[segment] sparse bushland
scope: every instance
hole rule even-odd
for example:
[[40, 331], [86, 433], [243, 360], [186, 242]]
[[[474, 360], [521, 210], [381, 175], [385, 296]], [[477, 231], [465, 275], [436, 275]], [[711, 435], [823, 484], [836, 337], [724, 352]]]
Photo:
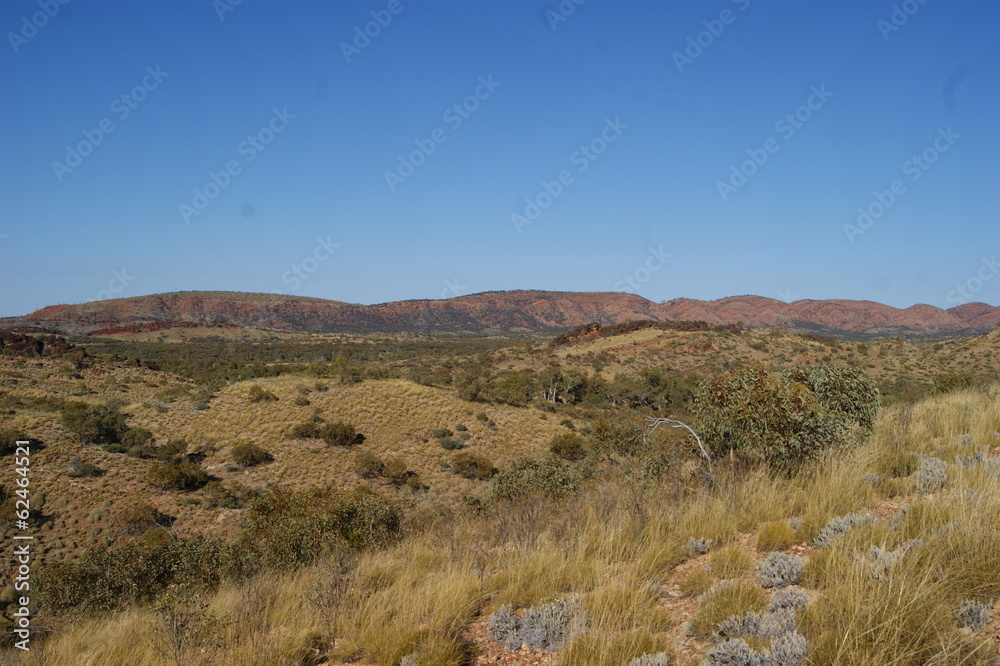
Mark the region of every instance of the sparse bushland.
[[[591, 480], [568, 494], [554, 493], [524, 532], [510, 541], [484, 511], [441, 523], [382, 549], [362, 553], [354, 564], [330, 629], [307, 602], [305, 591], [320, 583], [337, 562], [320, 555], [309, 568], [269, 576], [247, 589], [224, 583], [206, 600], [211, 613], [224, 614], [242, 605], [251, 609], [222, 635], [217, 663], [271, 663], [315, 648], [338, 659], [361, 654], [370, 662], [394, 666], [407, 654], [445, 655], [437, 664], [458, 664], [468, 649], [460, 629], [506, 605], [518, 613], [553, 599], [578, 594], [588, 615], [588, 629], [563, 648], [563, 658], [575, 663], [620, 665], [647, 654], [676, 650], [672, 621], [650, 589], [684, 559], [683, 548], [690, 536], [711, 538], [728, 548], [737, 534], [753, 532], [769, 523], [797, 519], [800, 534], [814, 536], [836, 516], [873, 510], [880, 496], [858, 477], [871, 470], [882, 449], [903, 433], [917, 452], [926, 453], [970, 430], [974, 439], [1000, 426], [996, 395], [956, 394], [915, 406], [902, 433], [895, 413], [884, 416], [867, 445], [816, 461], [791, 477], [761, 469], [719, 473], [716, 485], [677, 495], [664, 486], [651, 488], [637, 507], [626, 485], [613, 477]], [[816, 590], [804, 609], [797, 612], [810, 664], [986, 663], [992, 653], [985, 636], [960, 632], [958, 616], [966, 600], [991, 600], [1000, 596], [1000, 538], [998, 481], [983, 465], [956, 473], [949, 500], [942, 504], [919, 500], [898, 518], [877, 520], [873, 527], [853, 529], [811, 558], [827, 558], [822, 577], [806, 575], [800, 584]], [[98, 620], [85, 620], [45, 646], [51, 663], [72, 663], [82, 655], [134, 654], [139, 663], [158, 663], [139, 644], [130, 651], [119, 643], [157, 615], [152, 608], [142, 607]], [[735, 580], [719, 583], [700, 600], [691, 633], [708, 638], [725, 619], [769, 608], [768, 593], [750, 572]], [[882, 579], [873, 577], [868, 561], [852, 553], [866, 553], [873, 542], [892, 549], [920, 537], [926, 544], [909, 549]], [[280, 529], [274, 515], [263, 511], [253, 523], [267, 531]], [[285, 626], [278, 641], [259, 641], [276, 622]], [[284, 542], [257, 532], [251, 543]], [[78, 631], [86, 625], [92, 639], [84, 644]], [[279, 552], [274, 563], [297, 559]]]
[[137, 602], [150, 601], [172, 586], [180, 586], [192, 594], [212, 594], [222, 580], [244, 581], [265, 571], [287, 571], [343, 549], [363, 549], [392, 542], [400, 532], [400, 514], [396, 508], [377, 494], [361, 490], [350, 494], [330, 488], [295, 494], [281, 489], [248, 499], [245, 522], [239, 533], [229, 541], [205, 536], [178, 538], [171, 528], [172, 520], [146, 504], [130, 507], [115, 516], [116, 536], [106, 547], [87, 550], [75, 561], [47, 566], [38, 576], [41, 605], [50, 612], [89, 613], [112, 610]]
[[[735, 627], [744, 602], [716, 603], [710, 587], [742, 586], [765, 594], [764, 616], [779, 599], [757, 577], [757, 564], [793, 544], [807, 562], [793, 600], [798, 632], [806, 642], [808, 664], [986, 663], [995, 653], [989, 628], [971, 633], [999, 594], [997, 454], [1000, 413], [997, 393], [980, 390], [945, 393], [929, 401], [894, 405], [878, 418], [867, 441], [862, 434], [792, 465], [716, 457], [716, 483], [706, 484], [689, 443], [643, 441], [640, 429], [606, 412], [572, 412], [595, 455], [567, 462], [544, 451], [555, 430], [536, 430], [534, 449], [521, 449], [512, 463], [500, 446], [486, 444], [467, 449], [496, 460], [501, 472], [486, 484], [445, 477], [479, 490], [464, 508], [418, 497], [373, 477], [386, 496], [323, 488], [268, 498], [229, 479], [182, 498], [247, 505], [246, 524], [229, 540], [218, 539], [190, 557], [173, 551], [189, 548], [190, 537], [173, 534], [180, 521], [142, 523], [143, 516], [108, 548], [106, 561], [77, 557], [66, 574], [76, 576], [59, 590], [82, 590], [94, 600], [66, 600], [62, 630], [35, 644], [26, 664], [133, 663], [140, 666], [164, 664], [163, 644], [150, 631], [180, 616], [212, 626], [213, 637], [183, 657], [193, 664], [266, 664], [327, 659], [395, 666], [405, 657], [437, 665], [465, 663], [481, 646], [475, 629], [506, 604], [517, 616], [555, 600], [577, 597], [588, 618], [587, 628], [560, 649], [561, 663], [621, 666], [648, 655], [677, 653], [686, 666], [713, 649], [710, 635]], [[467, 423], [478, 441], [492, 415], [504, 436], [519, 429], [511, 416], [539, 412], [491, 406], [485, 421], [474, 416], [480, 405], [464, 405], [446, 414], [421, 419], [408, 451], [372, 448], [385, 467], [395, 457], [406, 470], [428, 454], [434, 464], [452, 458], [432, 441], [419, 442], [435, 425]], [[915, 495], [915, 476], [925, 455], [947, 464], [945, 488], [925, 497]], [[832, 520], [846, 515], [871, 513], [874, 521], [849, 529], [818, 551], [811, 545]], [[686, 637], [671, 603], [675, 584], [701, 618], [700, 639]], [[329, 448], [308, 455], [337, 457], [347, 471], [364, 451]], [[310, 412], [302, 407], [267, 431], [277, 440]], [[90, 450], [102, 465], [110, 458], [144, 471], [149, 462]], [[294, 404], [284, 401], [252, 407], [263, 421]], [[219, 403], [246, 404], [246, 387], [220, 392]], [[326, 405], [323, 412], [358, 424], [367, 434], [372, 421], [333, 411]], [[134, 422], [161, 435], [168, 431], [143, 412]], [[684, 553], [691, 538], [713, 542], [707, 553]], [[285, 452], [271, 465], [245, 471], [247, 483], [283, 462]], [[721, 580], [703, 571], [712, 559], [733, 578]], [[175, 496], [153, 494], [163, 513], [177, 514], [171, 503]], [[308, 453], [303, 443], [277, 442], [275, 451]], [[292, 378], [268, 387], [281, 396], [291, 395]], [[368, 382], [329, 389], [339, 399]], [[115, 511], [100, 524], [110, 540], [109, 522], [118, 525]], [[750, 636], [747, 645], [758, 652], [766, 647]], [[196, 451], [205, 442], [186, 433]], [[890, 496], [887, 480], [902, 482]], [[216, 418], [216, 401], [211, 412], [191, 416]], [[704, 619], [715, 606], [718, 622]], [[670, 466], [654, 459], [666, 451]], [[374, 434], [364, 449], [381, 444]]]
[[81, 402], [72, 402], [61, 410], [62, 426], [85, 442], [106, 445], [120, 444], [128, 428], [126, 421], [127, 415], [122, 413], [118, 408], [112, 405], [91, 405]]
[[291, 437], [297, 439], [321, 439], [330, 446], [353, 446], [364, 442], [365, 436], [357, 431], [353, 425], [342, 421], [330, 423], [323, 423], [315, 421], [308, 421], [293, 426], [290, 432]]

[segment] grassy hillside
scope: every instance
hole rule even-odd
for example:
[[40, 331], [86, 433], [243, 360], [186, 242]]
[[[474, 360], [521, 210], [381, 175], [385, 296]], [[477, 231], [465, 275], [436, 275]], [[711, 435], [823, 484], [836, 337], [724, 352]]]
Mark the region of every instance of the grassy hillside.
[[[778, 663], [851, 664], [996, 663], [1000, 629], [993, 607], [1000, 594], [1000, 396], [992, 377], [997, 335], [916, 344], [900, 340], [849, 342], [763, 331], [735, 333], [644, 330], [552, 349], [545, 340], [400, 340], [385, 338], [309, 338], [302, 340], [111, 343], [61, 359], [0, 356], [0, 433], [24, 433], [36, 441], [32, 464], [39, 556], [34, 565], [40, 581], [78, 581], [82, 596], [53, 601], [50, 582], [33, 626], [45, 629], [29, 655], [9, 650], [12, 664], [401, 664], [513, 663], [626, 665], [645, 654], [645, 664], [751, 663], [754, 653]], [[756, 360], [774, 369], [825, 363], [864, 369], [884, 387], [908, 382], [910, 392], [891, 395], [871, 434], [846, 430], [838, 447], [800, 465], [771, 468], [716, 451], [711, 479], [690, 436], [666, 427], [637, 440], [642, 416], [679, 416], [699, 428], [688, 393], [690, 372], [705, 376]], [[76, 434], [66, 416], [73, 402], [123, 415], [122, 444], [101, 444]], [[189, 489], [170, 488], [150, 477], [151, 470], [187, 464], [207, 476]], [[297, 435], [342, 422], [364, 435], [352, 444]], [[12, 548], [10, 502], [6, 501], [3, 548]], [[123, 356], [154, 359], [166, 369], [147, 369]], [[97, 598], [90, 590], [118, 585], [118, 567], [126, 585]], [[101, 553], [121, 557], [86, 573]], [[193, 551], [196, 535], [216, 539]], [[240, 457], [255, 446], [266, 458]], [[0, 602], [9, 605], [15, 594], [9, 585]]]
[[[996, 657], [1000, 625], [995, 618], [976, 633], [960, 627], [956, 613], [966, 600], [993, 601], [1000, 595], [1000, 484], [995, 450], [1000, 441], [1000, 396], [994, 391], [957, 393], [885, 413], [870, 441], [855, 450], [820, 462], [790, 478], [761, 471], [722, 475], [715, 488], [680, 494], [649, 486], [636, 497], [627, 478], [611, 478], [569, 502], [551, 503], [536, 511], [517, 529], [509, 529], [510, 516], [472, 515], [443, 521], [393, 547], [361, 556], [345, 574], [343, 561], [328, 558], [298, 572], [222, 588], [204, 599], [198, 613], [213, 624], [213, 638], [189, 643], [184, 663], [269, 664], [308, 658], [316, 650], [337, 660], [361, 656], [364, 663], [393, 664], [416, 650], [419, 663], [456, 663], [466, 652], [494, 656], [511, 663], [622, 664], [643, 653], [666, 651], [675, 663], [693, 663], [719, 644], [711, 639], [718, 622], [748, 609], [766, 609], [779, 593], [763, 588], [755, 566], [776, 551], [801, 557], [804, 565], [796, 586], [806, 605], [794, 612], [794, 630], [806, 640], [810, 664], [990, 663]], [[168, 664], [150, 627], [162, 627], [168, 611], [141, 608], [96, 619], [80, 618], [45, 647], [45, 664], [117, 663]], [[556, 653], [511, 651], [488, 638], [487, 618], [504, 604], [523, 609], [546, 599], [576, 595], [589, 618], [587, 629]], [[816, 539], [833, 518], [860, 512], [872, 518], [819, 548]], [[946, 462], [944, 487], [930, 487], [912, 463], [917, 455], [933, 455]], [[686, 550], [690, 538], [713, 540], [706, 555]], [[751, 638], [746, 644], [761, 648], [769, 641]]]

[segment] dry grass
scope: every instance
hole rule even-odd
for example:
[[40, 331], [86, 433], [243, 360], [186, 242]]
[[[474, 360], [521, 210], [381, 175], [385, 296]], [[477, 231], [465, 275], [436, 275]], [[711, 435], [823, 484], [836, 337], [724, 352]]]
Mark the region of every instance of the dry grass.
[[690, 597], [696, 597], [708, 591], [716, 581], [716, 577], [703, 568], [698, 568], [685, 578], [680, 584], [680, 591], [683, 596]]
[[753, 558], [737, 545], [731, 544], [711, 552], [708, 557], [707, 567], [710, 572], [719, 578], [736, 578], [744, 576], [752, 570], [754, 562]]
[[768, 597], [760, 585], [748, 580], [730, 580], [717, 583], [702, 596], [698, 612], [691, 621], [689, 630], [692, 635], [704, 638], [710, 637], [720, 623], [733, 616], [741, 615], [749, 611], [760, 611], [767, 607]]
[[796, 537], [795, 532], [786, 520], [781, 521], [773, 521], [767, 522], [761, 525], [757, 536], [757, 549], [763, 552], [780, 551], [785, 550], [796, 542]]
[[[248, 587], [226, 585], [205, 599], [217, 635], [186, 663], [275, 664], [321, 653], [390, 666], [412, 652], [425, 664], [458, 664], [475, 647], [464, 632], [477, 619], [506, 603], [521, 608], [570, 593], [579, 595], [590, 617], [590, 629], [564, 649], [561, 664], [620, 665], [645, 652], [673, 651], [677, 618], [667, 613], [658, 585], [683, 559], [689, 537], [714, 539], [713, 551], [702, 560], [712, 572], [697, 569], [684, 580], [683, 594], [702, 594], [690, 626], [693, 635], [707, 639], [721, 620], [767, 604], [767, 594], [752, 575], [754, 537], [762, 551], [781, 550], [813, 539], [832, 517], [872, 510], [879, 518], [872, 526], [853, 530], [825, 550], [794, 546], [809, 559], [802, 582], [814, 600], [802, 614], [801, 632], [808, 639], [810, 664], [985, 664], [997, 654], [987, 637], [958, 629], [954, 609], [962, 599], [1000, 599], [1000, 480], [981, 466], [959, 469], [954, 457], [983, 450], [997, 456], [1000, 400], [996, 391], [951, 394], [885, 413], [867, 443], [838, 451], [790, 477], [760, 469], [735, 473], [720, 465], [717, 485], [681, 492], [652, 486], [639, 495], [623, 480], [609, 480], [562, 503], [534, 506], [524, 538], [507, 538], [486, 513], [426, 519], [423, 531], [390, 548], [361, 555], [336, 603], [317, 603], [315, 594], [337, 562], [324, 560], [302, 571], [269, 576]], [[255, 381], [280, 397], [276, 403], [248, 403], [246, 383], [226, 387], [203, 412], [178, 405], [164, 412], [134, 404], [135, 420], [163, 438], [182, 434], [202, 443], [216, 442], [222, 460], [229, 442], [241, 440], [259, 443], [276, 455], [272, 465], [220, 476], [259, 486], [269, 479], [300, 486], [333, 479], [353, 480], [350, 454], [285, 439], [287, 429], [319, 408], [325, 418], [349, 420], [366, 434], [372, 451], [401, 457], [433, 486], [443, 487], [432, 499], [446, 507], [474, 484], [438, 469], [439, 446], [419, 440], [433, 428], [468, 423], [479, 452], [487, 452], [497, 462], [520, 453], [540, 451], [559, 426], [533, 410], [487, 407], [498, 430], [489, 430], [473, 416], [484, 408], [460, 401], [449, 392], [396, 381], [371, 382], [310, 393], [310, 407], [293, 404], [300, 378]], [[145, 607], [95, 619], [78, 618], [21, 664], [171, 664], [157, 648], [157, 613]], [[122, 463], [111, 478], [82, 480], [49, 500], [66, 502], [57, 514], [60, 535], [102, 524], [85, 520], [118, 492], [117, 483], [132, 484], [145, 463], [117, 456]], [[922, 453], [948, 460], [948, 484], [943, 492], [923, 497], [912, 496], [912, 458]], [[42, 461], [54, 463], [74, 449], [51, 415], [34, 415], [51, 445]], [[872, 545], [892, 552], [915, 538], [924, 542], [903, 553], [881, 578], [873, 576], [869, 556]], [[178, 513], [175, 497], [152, 495], [165, 509]], [[863, 478], [872, 472], [895, 480], [893, 488]], [[55, 383], [70, 391], [75, 382], [59, 379]], [[166, 387], [159, 384], [142, 389], [150, 395]], [[45, 477], [54, 489], [61, 476]]]

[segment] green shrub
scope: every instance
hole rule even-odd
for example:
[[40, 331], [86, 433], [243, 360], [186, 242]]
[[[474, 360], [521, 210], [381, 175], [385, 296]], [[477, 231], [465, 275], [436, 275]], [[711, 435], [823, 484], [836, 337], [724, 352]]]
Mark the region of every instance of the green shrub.
[[236, 481], [221, 482], [217, 481], [209, 481], [202, 490], [205, 496], [204, 504], [207, 509], [219, 507], [230, 509], [244, 508], [246, 502], [252, 497], [263, 492], [250, 489]]
[[178, 457], [186, 453], [189, 447], [188, 442], [182, 438], [171, 438], [164, 446], [154, 448], [154, 453], [155, 457], [162, 461], [169, 461], [174, 460]]
[[816, 395], [822, 405], [830, 411], [843, 416], [870, 431], [879, 412], [881, 397], [877, 386], [864, 371], [856, 368], [836, 366], [814, 366], [807, 369], [799, 368], [788, 369], [785, 374], [793, 381], [804, 384]]
[[4, 428], [0, 430], [0, 456], [5, 456], [15, 453], [17, 446], [16, 441], [30, 441], [23, 431], [12, 428]]
[[369, 451], [361, 451], [355, 456], [354, 463], [354, 469], [357, 474], [363, 478], [371, 479], [382, 475], [385, 468], [385, 464], [380, 457]]
[[186, 491], [198, 489], [206, 484], [209, 480], [208, 474], [196, 464], [188, 462], [155, 464], [147, 471], [147, 481], [155, 488], [162, 490], [173, 490]]
[[128, 429], [126, 422], [127, 415], [120, 412], [116, 407], [109, 405], [98, 405], [92, 406], [82, 402], [70, 402], [61, 411], [62, 426], [85, 442], [99, 444], [119, 444]]
[[[165, 462], [172, 461], [177, 462], [181, 454], [187, 453], [188, 445], [186, 440], [174, 438], [170, 440], [164, 445], [159, 447], [148, 444], [140, 444], [133, 446], [125, 451], [128, 455], [142, 459], [154, 458]], [[130, 429], [130, 432], [135, 429]]]
[[946, 373], [937, 375], [933, 380], [934, 393], [946, 393], [974, 388], [979, 384], [978, 378], [974, 374], [950, 371]]
[[97, 477], [103, 475], [104, 471], [92, 463], [83, 461], [74, 457], [71, 462], [69, 470], [66, 475], [72, 478], [91, 477]]
[[340, 421], [323, 425], [318, 428], [319, 437], [325, 441], [328, 445], [337, 446], [350, 446], [359, 444], [363, 442], [365, 438], [363, 434], [358, 433], [353, 425]]
[[233, 461], [238, 465], [244, 468], [253, 467], [265, 463], [273, 461], [273, 455], [256, 444], [244, 442], [233, 445], [230, 453]]
[[280, 486], [248, 501], [241, 532], [227, 550], [230, 556], [227, 568], [230, 574], [245, 577], [267, 569], [285, 569], [309, 562], [333, 549], [345, 546], [363, 548], [387, 544], [399, 536], [403, 517], [398, 508], [384, 497], [362, 487], [348, 493], [333, 485], [294, 491]]
[[570, 461], [576, 461], [586, 457], [586, 440], [581, 436], [575, 433], [569, 433], [561, 433], [552, 437], [549, 444], [549, 451], [563, 459]]
[[594, 450], [602, 456], [629, 455], [635, 453], [641, 441], [643, 430], [643, 422], [633, 415], [617, 416], [601, 417], [595, 420], [591, 437]]
[[496, 471], [491, 461], [484, 456], [469, 452], [463, 451], [455, 454], [452, 458], [451, 463], [451, 467], [454, 472], [465, 478], [471, 479], [486, 480], [492, 477]]
[[859, 423], [854, 417], [864, 420], [871, 411], [878, 408], [868, 401], [872, 394], [862, 391], [857, 406], [841, 392], [840, 385], [854, 386], [853, 382], [833, 372], [838, 379], [824, 389], [823, 400], [806, 383], [825, 376], [820, 373], [805, 379], [799, 370], [780, 374], [770, 373], [759, 363], [746, 368], [720, 374], [704, 382], [695, 402], [695, 411], [700, 420], [699, 432], [714, 454], [736, 453], [746, 460], [782, 464], [796, 464], [842, 441], [849, 423]]
[[411, 472], [405, 463], [401, 460], [397, 458], [389, 458], [384, 464], [382, 474], [384, 477], [395, 485], [403, 485], [406, 481]]
[[43, 565], [37, 573], [39, 604], [48, 613], [62, 613], [73, 610], [89, 614], [112, 611], [131, 604], [152, 601], [171, 584], [183, 584], [193, 590], [212, 589], [218, 582], [223, 563], [222, 543], [214, 537], [197, 536], [189, 539], [120, 539], [111, 546], [86, 550], [73, 562], [50, 562]]
[[320, 437], [319, 430], [319, 426], [316, 422], [310, 421], [297, 424], [292, 427], [290, 433], [290, 437], [294, 439], [311, 439]]
[[504, 469], [493, 475], [490, 481], [490, 487], [493, 498], [509, 501], [516, 501], [538, 494], [555, 497], [578, 489], [586, 476], [582, 470], [566, 462], [552, 456], [542, 458], [522, 457], [510, 461]]
[[447, 450], [460, 450], [464, 448], [465, 444], [461, 439], [444, 437], [438, 439], [438, 444], [443, 448]]
[[149, 430], [145, 428], [131, 427], [126, 430], [121, 439], [121, 443], [128, 448], [143, 447], [150, 445], [153, 441], [154, 437], [153, 433]]
[[266, 402], [271, 402], [278, 401], [278, 397], [272, 392], [262, 388], [261, 386], [255, 384], [250, 387], [248, 394], [249, 399], [251, 403]]

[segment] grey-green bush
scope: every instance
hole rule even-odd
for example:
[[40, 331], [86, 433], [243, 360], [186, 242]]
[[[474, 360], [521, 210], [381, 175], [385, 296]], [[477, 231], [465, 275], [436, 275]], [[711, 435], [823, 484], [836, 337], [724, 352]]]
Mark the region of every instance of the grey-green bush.
[[756, 567], [756, 573], [764, 588], [772, 588], [783, 587], [797, 583], [801, 576], [803, 569], [803, 563], [800, 557], [777, 552], [771, 552], [767, 560], [759, 561]]

